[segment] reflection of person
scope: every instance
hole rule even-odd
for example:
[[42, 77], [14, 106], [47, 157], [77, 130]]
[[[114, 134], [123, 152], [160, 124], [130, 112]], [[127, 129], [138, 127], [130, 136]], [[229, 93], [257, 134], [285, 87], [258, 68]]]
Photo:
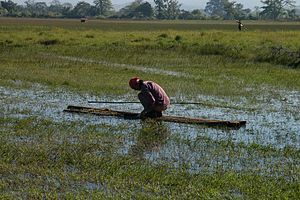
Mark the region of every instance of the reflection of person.
[[169, 106], [170, 102], [169, 98], [166, 93], [162, 88], [161, 86], [156, 83], [152, 81], [144, 81], [138, 78], [139, 77], [135, 77], [131, 79], [130, 78], [129, 84], [132, 89], [141, 91], [138, 95], [138, 97], [140, 101], [144, 108], [140, 115], [141, 118], [146, 117], [154, 118], [163, 116], [162, 115], [162, 111], [166, 110]]
[[239, 31], [241, 31], [243, 26], [244, 26], [241, 21], [242, 20], [237, 20], [236, 22], [238, 23], [238, 27]]
[[158, 121], [151, 120], [147, 120], [147, 122], [142, 122], [142, 129], [137, 132], [136, 139], [136, 143], [130, 147], [129, 152], [129, 154], [140, 159], [144, 159], [144, 153], [146, 152], [157, 151], [166, 143], [167, 139], [170, 134], [170, 131], [166, 125]]

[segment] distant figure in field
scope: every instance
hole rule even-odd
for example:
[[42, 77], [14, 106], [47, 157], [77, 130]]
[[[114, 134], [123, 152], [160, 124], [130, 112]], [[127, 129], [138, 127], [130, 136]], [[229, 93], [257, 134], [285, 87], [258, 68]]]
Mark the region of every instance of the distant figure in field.
[[237, 24], [238, 22], [238, 27], [239, 31], [241, 31], [243, 26], [244, 26], [241, 21], [242, 20], [236, 20]]
[[143, 118], [147, 117], [154, 118], [161, 117], [162, 115], [162, 111], [166, 110], [170, 105], [170, 101], [169, 98], [166, 93], [161, 86], [156, 83], [152, 81], [144, 81], [137, 77], [134, 77], [130, 79], [129, 84], [130, 87], [135, 90], [139, 90], [141, 92], [137, 95], [140, 101], [144, 108], [144, 110], [140, 113], [140, 117]]
[[83, 17], [85, 18], [81, 18], [80, 21], [82, 23], [86, 22], [87, 20], [87, 18]]

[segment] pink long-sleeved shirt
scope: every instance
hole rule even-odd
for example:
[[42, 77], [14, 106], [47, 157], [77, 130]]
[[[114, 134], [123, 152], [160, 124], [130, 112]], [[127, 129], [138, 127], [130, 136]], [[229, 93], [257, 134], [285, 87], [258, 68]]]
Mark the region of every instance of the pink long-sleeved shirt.
[[161, 86], [154, 82], [150, 81], [144, 81], [142, 85], [141, 86], [141, 94], [146, 97], [147, 101], [145, 104], [149, 106], [153, 106], [155, 104], [159, 105], [163, 105], [165, 107], [169, 107], [170, 103], [169, 97], [168, 96]]

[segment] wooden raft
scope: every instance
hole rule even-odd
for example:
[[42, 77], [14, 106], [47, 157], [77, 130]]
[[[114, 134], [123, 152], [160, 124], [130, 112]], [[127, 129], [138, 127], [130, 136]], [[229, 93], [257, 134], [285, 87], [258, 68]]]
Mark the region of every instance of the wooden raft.
[[[155, 118], [155, 120], [162, 121], [179, 123], [190, 124], [197, 124], [211, 126], [227, 127], [234, 128], [239, 128], [246, 125], [246, 121], [230, 121], [216, 120], [212, 120], [200, 118], [191, 118], [172, 116], [161, 116], [163, 117]], [[95, 108], [89, 107], [73, 106], [69, 105], [64, 111], [64, 112], [77, 113], [83, 113], [96, 115], [103, 116], [109, 116], [120, 117], [126, 119], [140, 119], [138, 115], [138, 113], [127, 112], [121, 111], [116, 111], [108, 109]]]

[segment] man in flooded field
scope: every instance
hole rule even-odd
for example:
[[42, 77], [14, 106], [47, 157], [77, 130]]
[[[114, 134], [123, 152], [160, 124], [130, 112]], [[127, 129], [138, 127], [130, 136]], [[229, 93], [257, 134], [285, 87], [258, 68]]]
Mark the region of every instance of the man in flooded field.
[[139, 90], [141, 92], [137, 95], [140, 101], [144, 108], [144, 110], [140, 113], [140, 117], [143, 118], [147, 117], [154, 118], [161, 117], [162, 115], [162, 111], [164, 111], [170, 106], [170, 102], [169, 98], [166, 93], [161, 86], [156, 83], [152, 81], [144, 81], [137, 77], [134, 77], [130, 79], [129, 84], [130, 87], [135, 90]]

